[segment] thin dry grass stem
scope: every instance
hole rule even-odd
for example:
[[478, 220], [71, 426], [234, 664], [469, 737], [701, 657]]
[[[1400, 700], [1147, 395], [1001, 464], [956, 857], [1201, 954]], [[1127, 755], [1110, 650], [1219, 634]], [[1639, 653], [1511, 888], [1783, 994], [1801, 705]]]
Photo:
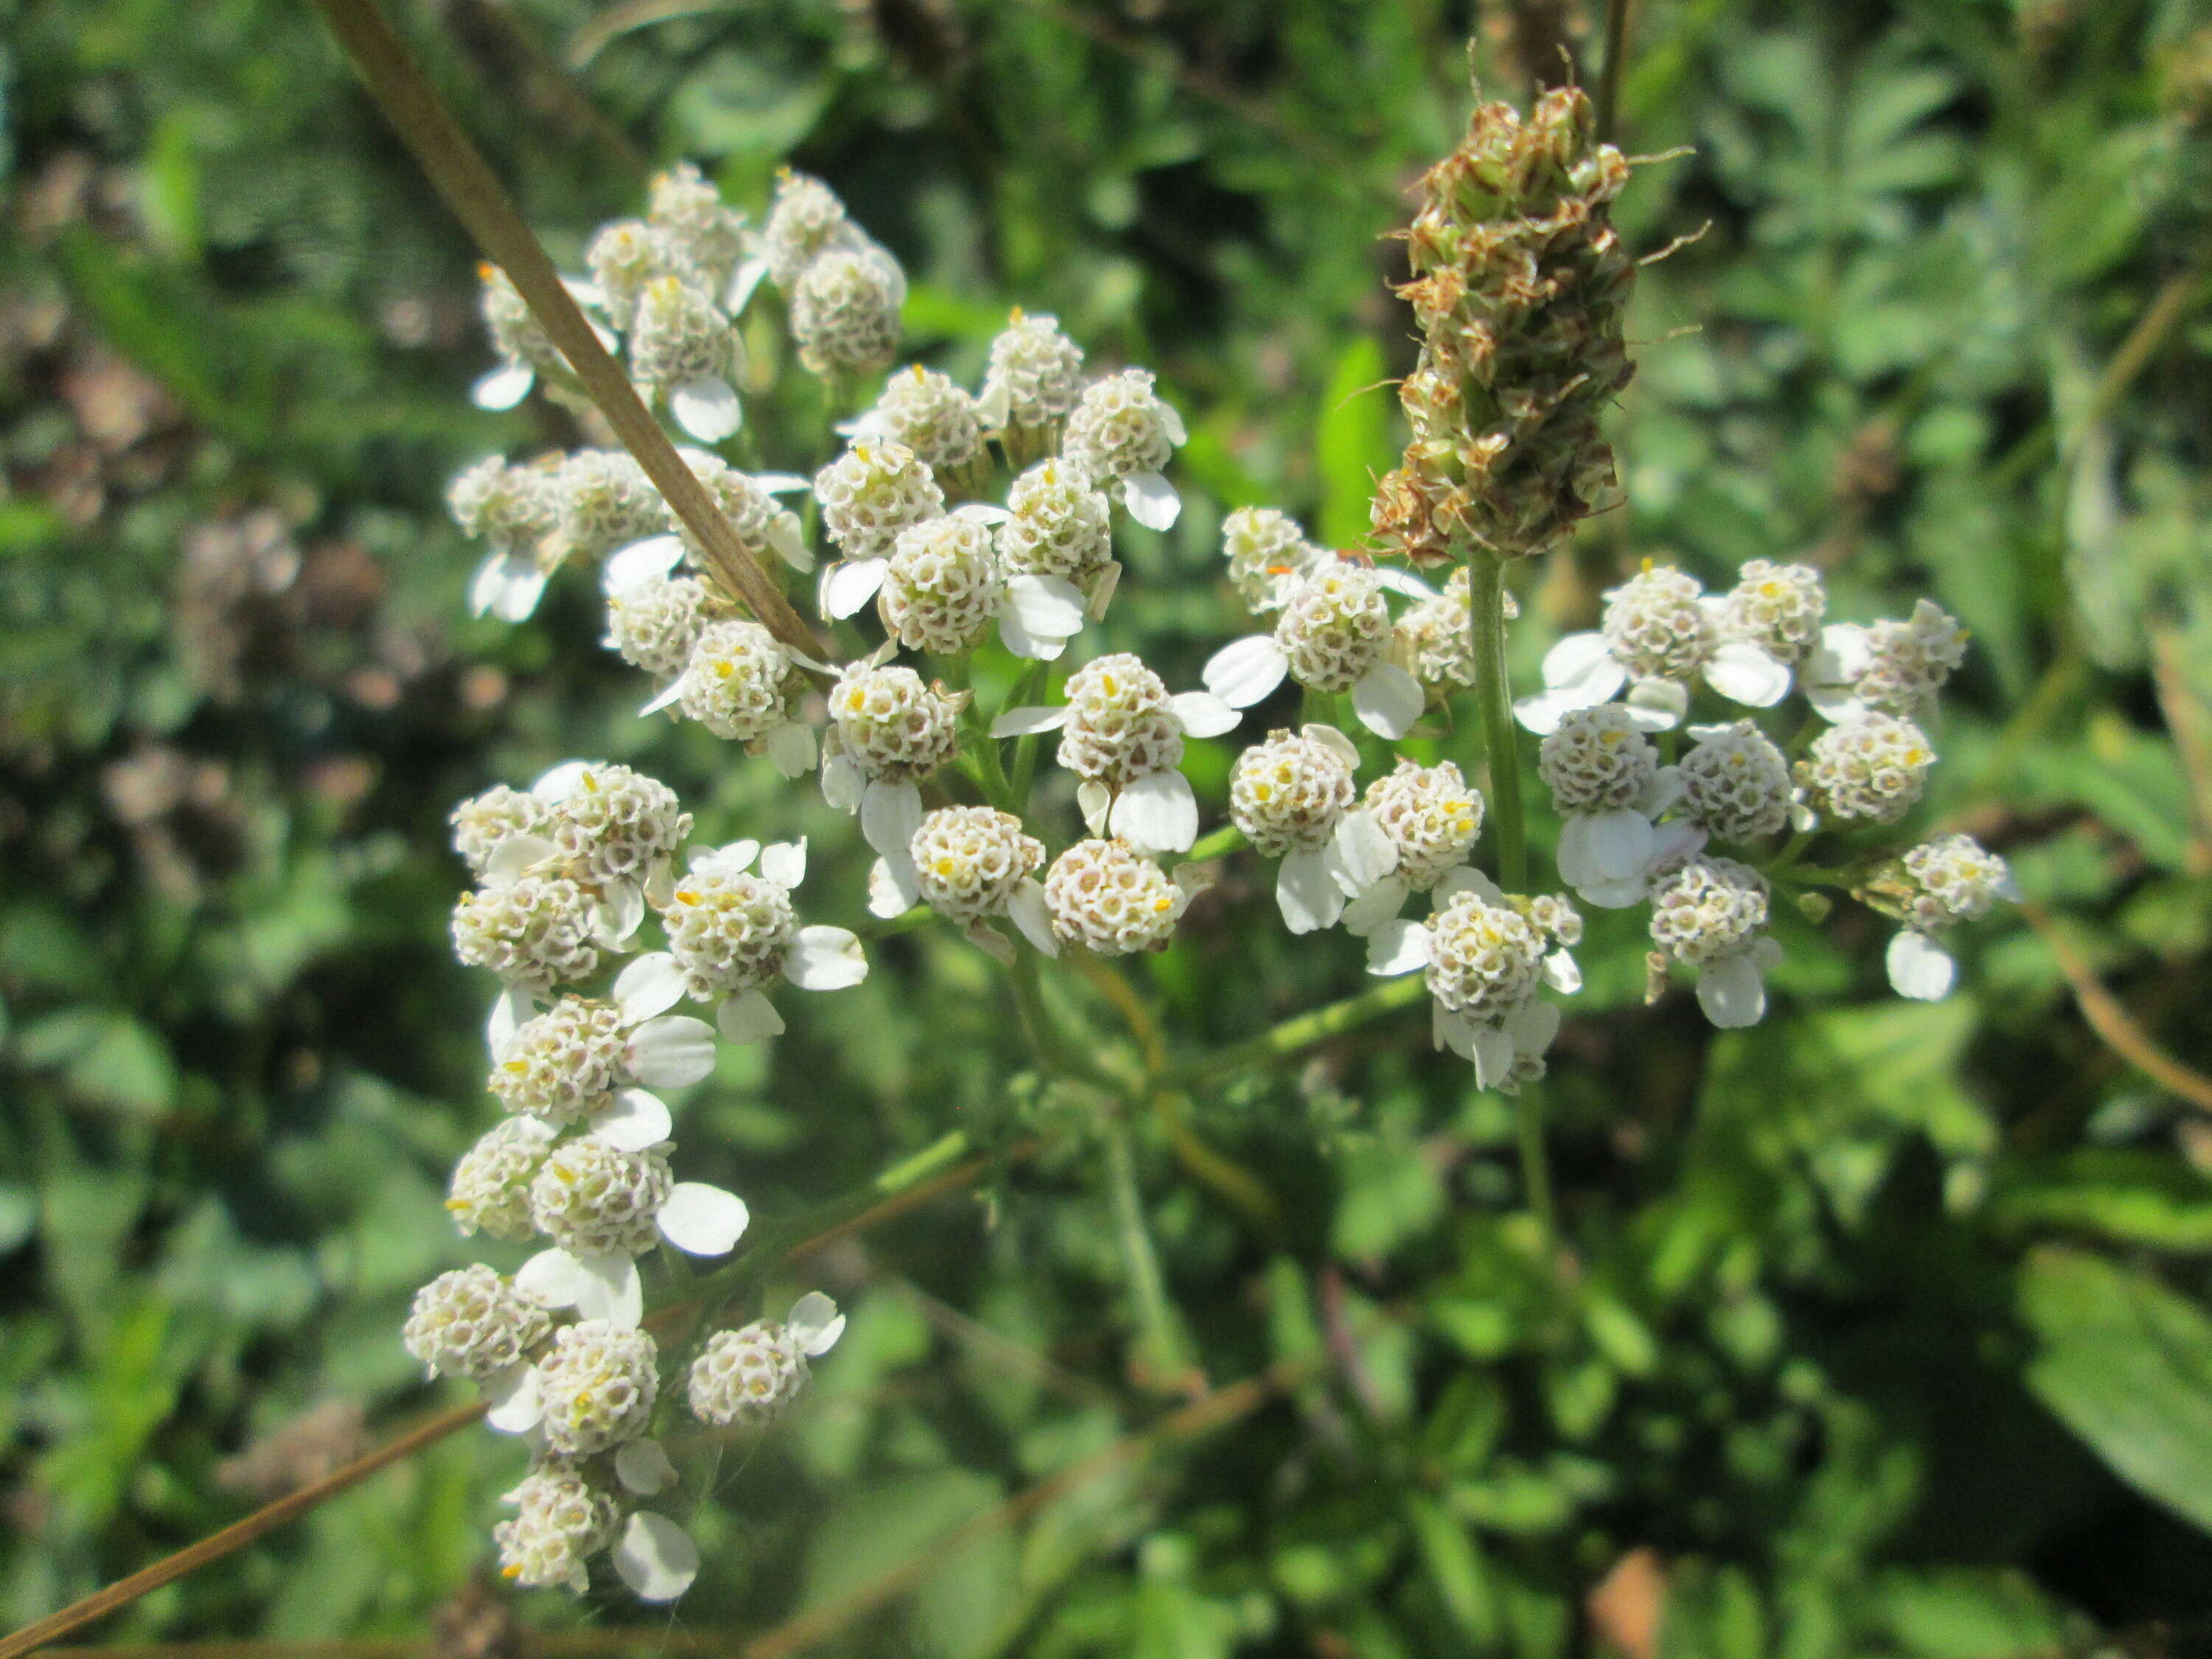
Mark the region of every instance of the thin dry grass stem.
[[657, 23], [721, 10], [737, 10], [749, 0], [629, 0], [607, 8], [580, 26], [569, 39], [564, 54], [570, 69], [580, 70], [587, 67], [598, 54], [621, 35]]
[[1620, 92], [1625, 72], [1630, 27], [1634, 0], [1608, 0], [1604, 33], [1603, 58], [1595, 100], [1596, 137], [1602, 143], [1614, 143], [1618, 128]]
[[901, 1275], [889, 1279], [890, 1286], [932, 1326], [989, 1365], [1016, 1370], [1072, 1397], [1093, 1404], [1119, 1408], [1121, 1400], [1111, 1389], [1057, 1364], [1054, 1359], [992, 1329]]
[[[71, 1647], [64, 1650], [71, 1659], [434, 1659], [436, 1644], [425, 1637], [289, 1639], [209, 1640], [163, 1644]], [[743, 1638], [731, 1631], [663, 1626], [620, 1626], [549, 1632], [522, 1632], [518, 1649], [522, 1659], [591, 1659], [596, 1656], [633, 1652], [659, 1656], [689, 1654], [729, 1654], [738, 1650]]]
[[2045, 944], [2069, 983], [2083, 1018], [2101, 1040], [2123, 1059], [2172, 1093], [2200, 1111], [2212, 1114], [2212, 1079], [2190, 1068], [2164, 1052], [2098, 978], [2087, 961], [2064, 936], [2049, 914], [2037, 904], [2021, 903], [2021, 913]]
[[1284, 1361], [1170, 1413], [1148, 1429], [1132, 1434], [954, 1528], [908, 1560], [816, 1608], [804, 1612], [736, 1650], [738, 1659], [788, 1659], [839, 1633], [854, 1621], [925, 1582], [941, 1565], [975, 1541], [1025, 1522], [1058, 1499], [1176, 1443], [1199, 1438], [1246, 1417], [1300, 1379], [1314, 1363], [1309, 1356]]
[[2162, 714], [2179, 753], [2189, 789], [2192, 831], [2188, 849], [2188, 865], [2193, 874], [2212, 873], [2212, 708], [2191, 681], [2186, 655], [2187, 647], [2180, 630], [2170, 624], [2154, 624], [2149, 632], [2154, 689]]
[[504, 270], [611, 426], [701, 546], [717, 580], [784, 644], [814, 659], [829, 654], [768, 571], [747, 551], [597, 336], [483, 157], [456, 121], [373, 0], [314, 0], [380, 108], [484, 254]]
[[486, 1407], [480, 1401], [444, 1412], [326, 1477], [266, 1506], [235, 1523], [0, 1640], [0, 1659], [16, 1659], [267, 1534], [392, 1465], [403, 1461], [482, 1418]]

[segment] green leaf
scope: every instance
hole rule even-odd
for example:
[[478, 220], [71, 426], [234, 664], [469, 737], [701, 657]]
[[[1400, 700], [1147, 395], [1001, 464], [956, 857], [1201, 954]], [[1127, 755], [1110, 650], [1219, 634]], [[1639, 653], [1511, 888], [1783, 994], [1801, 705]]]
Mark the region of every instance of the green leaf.
[[1392, 396], [1380, 346], [1364, 335], [1352, 341], [1337, 360], [1318, 415], [1316, 442], [1322, 492], [1317, 532], [1325, 545], [1340, 548], [1353, 546], [1367, 535], [1370, 526], [1369, 505], [1376, 481], [1397, 461], [1388, 440]]
[[2092, 1233], [2113, 1241], [2183, 1253], [2212, 1250], [2212, 1181], [2166, 1152], [2121, 1148], [2086, 1147], [2022, 1164], [2010, 1162], [1999, 1165], [1982, 1214], [1993, 1225], [2005, 1230], [2063, 1229]]
[[2031, 1254], [2021, 1268], [2017, 1289], [2019, 1313], [2038, 1345], [2024, 1374], [2028, 1386], [2122, 1480], [2207, 1531], [2212, 1531], [2212, 1318], [2155, 1280], [2096, 1256], [2051, 1246]]

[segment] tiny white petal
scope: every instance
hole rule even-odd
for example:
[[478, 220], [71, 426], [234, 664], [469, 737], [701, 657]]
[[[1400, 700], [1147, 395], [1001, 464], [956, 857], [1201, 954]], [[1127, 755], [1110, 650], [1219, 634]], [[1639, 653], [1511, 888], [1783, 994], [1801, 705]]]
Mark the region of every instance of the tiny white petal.
[[1429, 933], [1424, 925], [1395, 918], [1382, 924], [1368, 933], [1369, 974], [1379, 975], [1397, 975], [1424, 969], [1428, 961]]
[[641, 1024], [676, 1006], [685, 995], [685, 980], [672, 954], [664, 951], [639, 956], [626, 965], [613, 985], [613, 995], [625, 1024]]
[[849, 814], [859, 807], [866, 785], [865, 775], [849, 757], [841, 751], [829, 754], [823, 761], [822, 769], [822, 787], [825, 801], [835, 809]]
[[1033, 878], [1024, 879], [1009, 902], [1008, 915], [1031, 945], [1045, 956], [1057, 957], [1060, 946], [1053, 929], [1048, 905], [1042, 884]]
[[1276, 896], [1286, 927], [1296, 935], [1332, 927], [1342, 916], [1346, 896], [1323, 850], [1297, 849], [1285, 855], [1279, 868]]
[[1017, 959], [1017, 951], [1012, 941], [991, 925], [988, 920], [977, 919], [968, 923], [962, 930], [964, 937], [979, 949], [1003, 964], [1011, 967]]
[[812, 481], [804, 475], [778, 472], [765, 472], [749, 475], [752, 483], [765, 493], [779, 495], [810, 491]]
[[1121, 496], [1133, 520], [1155, 532], [1165, 532], [1175, 525], [1180, 512], [1180, 499], [1173, 486], [1159, 472], [1149, 471], [1133, 473], [1121, 482]]
[[921, 901], [911, 858], [894, 860], [878, 857], [872, 866], [868, 883], [870, 913], [887, 921], [902, 915]]
[[722, 309], [733, 318], [742, 313], [769, 270], [768, 262], [764, 258], [750, 258], [741, 261], [734, 270], [723, 295]]
[[482, 881], [488, 889], [510, 886], [538, 866], [558, 855], [558, 848], [547, 838], [533, 835], [514, 834], [501, 839], [487, 861]]
[[520, 1361], [484, 1380], [482, 1386], [488, 1405], [485, 1420], [489, 1426], [501, 1432], [523, 1434], [538, 1425], [543, 1415], [537, 1367]]
[[[1648, 868], [1656, 839], [1652, 822], [1633, 809], [1622, 808], [1594, 814], [1574, 814], [1569, 827], [1581, 830], [1579, 854], [1588, 860], [1588, 878], [1600, 883], [1626, 880]], [[1563, 833], [1560, 859], [1562, 875], [1567, 872], [1566, 836]]]
[[488, 1046], [495, 1058], [498, 1058], [520, 1024], [532, 1017], [535, 1006], [528, 992], [509, 988], [495, 999], [487, 1024]]
[[1088, 614], [1092, 621], [1103, 621], [1122, 574], [1122, 567], [1119, 561], [1111, 561], [1094, 580], [1088, 604]]
[[860, 827], [865, 842], [881, 855], [896, 858], [905, 854], [922, 821], [923, 809], [918, 787], [911, 781], [892, 782], [875, 779], [866, 785], [860, 800]]
[[586, 1291], [588, 1277], [580, 1259], [566, 1250], [554, 1247], [539, 1252], [525, 1261], [514, 1276], [513, 1284], [518, 1292], [543, 1307], [556, 1309], [574, 1307]]
[[602, 572], [603, 591], [615, 596], [648, 581], [667, 577], [683, 560], [684, 550], [681, 538], [672, 534], [651, 537], [622, 548], [608, 557]]
[[689, 866], [695, 871], [715, 871], [728, 874], [742, 873], [750, 868], [760, 850], [760, 843], [752, 838], [742, 838], [717, 848], [693, 850], [689, 856]]
[[649, 716], [674, 705], [680, 701], [687, 686], [689, 678], [688, 672], [678, 676], [639, 710], [640, 717]]
[[1567, 949], [1555, 949], [1545, 957], [1542, 966], [1543, 977], [1547, 984], [1563, 994], [1571, 994], [1581, 989], [1583, 979], [1578, 966]]
[[673, 389], [669, 397], [670, 410], [678, 425], [691, 436], [705, 443], [718, 443], [737, 433], [742, 423], [742, 407], [735, 390], [720, 377], [708, 377], [688, 382]]
[[1891, 984], [1899, 995], [1911, 999], [1932, 1001], [1944, 998], [1952, 988], [1955, 975], [1955, 960], [1925, 934], [1910, 929], [1894, 935], [1887, 951], [1886, 963]]
[[1188, 442], [1187, 428], [1179, 412], [1164, 400], [1156, 399], [1156, 408], [1162, 428], [1173, 446], [1180, 447]]
[[611, 1559], [621, 1580], [642, 1601], [659, 1603], [673, 1601], [683, 1595], [696, 1577], [701, 1559], [696, 1545], [676, 1522], [653, 1511], [640, 1510], [632, 1514], [621, 1537], [611, 1552]]
[[1741, 951], [1704, 965], [1698, 971], [1696, 988], [1698, 1000], [1711, 1024], [1723, 1029], [1744, 1027], [1757, 1024], [1765, 1012], [1765, 1000], [1763, 979], [1759, 963], [1750, 951]]
[[801, 777], [814, 768], [817, 757], [816, 739], [812, 728], [802, 720], [792, 720], [775, 727], [765, 739], [764, 749], [777, 771], [788, 780]]
[[1357, 898], [1395, 871], [1399, 859], [1396, 844], [1364, 806], [1347, 811], [1339, 821], [1328, 849], [1334, 876], [1347, 895]]
[[1735, 640], [1721, 645], [1703, 670], [1707, 683], [1723, 696], [1749, 707], [1765, 708], [1779, 702], [1789, 692], [1792, 678], [1789, 666], [1754, 643]]
[[1541, 1057], [1549, 1048], [1563, 1020], [1559, 1006], [1543, 1000], [1532, 998], [1505, 1021], [1506, 1028], [1514, 1039], [1517, 1054], [1534, 1058]]
[[590, 923], [593, 938], [603, 948], [617, 952], [626, 949], [643, 919], [646, 907], [642, 887], [635, 882], [623, 882], [610, 887], [606, 893], [592, 902]]
[[1235, 708], [1249, 708], [1264, 699], [1279, 687], [1288, 672], [1288, 660], [1271, 634], [1240, 638], [1220, 649], [1206, 663], [1201, 677], [1206, 689]]
[[645, 1089], [629, 1088], [615, 1092], [610, 1105], [592, 1121], [591, 1132], [592, 1138], [623, 1152], [641, 1152], [669, 1139], [673, 1122], [666, 1105]]
[[885, 558], [873, 558], [860, 560], [841, 560], [827, 567], [822, 582], [822, 609], [828, 616], [841, 619], [854, 616], [873, 600], [887, 574], [889, 564]]
[[1645, 877], [1640, 876], [1617, 883], [1595, 882], [1572, 884], [1578, 897], [1595, 908], [1611, 909], [1629, 908], [1643, 902], [1650, 894], [1650, 882]]
[[1402, 738], [1419, 718], [1425, 703], [1425, 694], [1419, 682], [1395, 663], [1379, 660], [1370, 665], [1352, 687], [1352, 707], [1364, 724], [1377, 734], [1394, 740]]
[[807, 866], [807, 842], [804, 836], [797, 841], [767, 844], [759, 854], [759, 872], [764, 879], [787, 890], [796, 888], [804, 881]]
[[1491, 1089], [1510, 1079], [1518, 1051], [1511, 1033], [1501, 1026], [1476, 1025], [1473, 1033], [1474, 1061], [1479, 1086]]
[[1007, 580], [1006, 604], [1018, 614], [1024, 629], [1033, 635], [1045, 638], [1069, 638], [1080, 631], [1085, 619], [1085, 597], [1073, 585], [1056, 577], [1023, 574]]
[[749, 1212], [744, 1201], [735, 1194], [705, 1182], [684, 1182], [674, 1184], [656, 1218], [663, 1236], [679, 1249], [694, 1255], [717, 1255], [727, 1253], [744, 1234], [749, 1223]]
[[1681, 683], [1650, 676], [1635, 682], [1625, 701], [1637, 729], [1646, 732], [1669, 730], [1680, 722], [1688, 708], [1689, 689]]
[[1447, 1048], [1472, 1062], [1476, 1057], [1475, 1042], [1476, 1025], [1463, 1014], [1446, 1009], [1441, 1003], [1432, 1003], [1432, 1046], [1438, 1048]]
[[1197, 836], [1198, 810], [1193, 787], [1179, 771], [1168, 770], [1147, 774], [1125, 787], [1110, 806], [1108, 821], [1109, 833], [1126, 840], [1139, 849], [1153, 853], [1188, 851]]
[[1078, 786], [1078, 805], [1086, 827], [1094, 836], [1105, 835], [1108, 816], [1112, 802], [1112, 792], [1102, 781], [1087, 778]]
[[530, 793], [537, 799], [550, 805], [557, 805], [585, 787], [586, 781], [595, 769], [603, 768], [605, 763], [578, 759], [562, 763], [548, 769], [532, 784]]
[[1640, 792], [1636, 805], [1637, 810], [1646, 817], [1655, 820], [1685, 798], [1686, 787], [1680, 766], [1663, 766], [1656, 769], [1652, 777]]
[[1437, 882], [1432, 890], [1432, 901], [1439, 909], [1462, 893], [1473, 892], [1488, 904], [1503, 907], [1506, 902], [1503, 890], [1490, 878], [1470, 866], [1462, 864], [1448, 870]]
[[1357, 935], [1370, 934], [1395, 917], [1408, 896], [1408, 888], [1397, 876], [1386, 876], [1350, 902], [1341, 919], [1346, 930]]
[[1175, 695], [1169, 700], [1175, 714], [1188, 737], [1204, 738], [1221, 735], [1237, 727], [1242, 714], [1219, 697], [1208, 691], [1189, 691]]
[[632, 1033], [627, 1049], [627, 1066], [632, 1076], [650, 1088], [680, 1088], [705, 1079], [714, 1069], [714, 1031], [707, 1021], [684, 1015], [671, 1015], [648, 1020]]
[[817, 1358], [830, 1351], [842, 1335], [846, 1322], [831, 1297], [815, 1291], [799, 1297], [785, 1321], [787, 1330], [809, 1356]]
[[768, 1036], [781, 1035], [787, 1028], [780, 1014], [763, 994], [757, 989], [746, 991], [726, 1000], [717, 1012], [716, 1026], [722, 1037], [735, 1045], [744, 1046]]
[[790, 568], [801, 574], [810, 573], [814, 568], [815, 558], [812, 550], [805, 544], [802, 525], [795, 514], [784, 511], [776, 514], [770, 520], [765, 535], [769, 544]]
[[1310, 722], [1300, 727], [1302, 736], [1330, 750], [1351, 767], [1357, 769], [1362, 761], [1357, 744], [1337, 726], [1325, 722]]
[[860, 940], [849, 931], [841, 927], [816, 925], [800, 928], [785, 957], [784, 977], [799, 988], [817, 992], [846, 988], [860, 983], [866, 977], [868, 964]]
[[997, 738], [1030, 735], [1058, 729], [1064, 725], [1069, 710], [1065, 705], [1054, 708], [1025, 707], [1011, 709], [1002, 714], [992, 723], [991, 736]]
[[1003, 506], [981, 501], [963, 504], [952, 510], [952, 516], [989, 526], [1009, 522], [1013, 515]]
[[1563, 636], [1548, 650], [1540, 665], [1541, 680], [1547, 688], [1555, 690], [1612, 678], [1613, 684], [1595, 698], [1600, 702], [1610, 697], [1626, 680], [1625, 672], [1613, 659], [1601, 632], [1581, 632]]
[[619, 1254], [579, 1258], [584, 1272], [575, 1306], [580, 1318], [603, 1319], [620, 1329], [635, 1329], [641, 1321], [643, 1308], [641, 1278], [634, 1259]]
[[1002, 603], [997, 613], [1000, 641], [1012, 655], [1038, 662], [1054, 662], [1066, 652], [1067, 638], [1042, 635], [1032, 633], [1025, 625], [1020, 614], [1010, 603]]
[[641, 1437], [625, 1443], [615, 1452], [614, 1467], [618, 1481], [625, 1490], [641, 1496], [652, 1496], [677, 1483], [676, 1469], [658, 1442]]
[[513, 409], [528, 396], [535, 383], [535, 372], [524, 364], [504, 364], [479, 377], [471, 386], [471, 398], [477, 408], [492, 413]]
[[1434, 599], [1439, 596], [1431, 586], [1411, 573], [1392, 566], [1376, 566], [1373, 572], [1378, 585], [1385, 589], [1417, 600]]
[[1570, 696], [1553, 691], [1546, 691], [1517, 699], [1513, 705], [1514, 717], [1523, 728], [1540, 736], [1550, 735], [1558, 730], [1565, 714], [1584, 705]]

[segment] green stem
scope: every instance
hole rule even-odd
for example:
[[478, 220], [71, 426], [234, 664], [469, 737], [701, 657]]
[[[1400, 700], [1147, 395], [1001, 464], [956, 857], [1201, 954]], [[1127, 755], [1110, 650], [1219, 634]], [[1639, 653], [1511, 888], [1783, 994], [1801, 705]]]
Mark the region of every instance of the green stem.
[[1428, 995], [1425, 977], [1414, 975], [1389, 981], [1352, 998], [1285, 1021], [1259, 1036], [1218, 1051], [1201, 1060], [1170, 1071], [1164, 1080], [1169, 1087], [1190, 1088], [1249, 1068], [1274, 1063], [1384, 1015], [1414, 1006]]
[[1523, 1085], [1516, 1104], [1516, 1139], [1526, 1203], [1538, 1226], [1547, 1261], [1555, 1248], [1558, 1237], [1555, 1206], [1544, 1132], [1544, 1116], [1540, 1090], [1534, 1082]]
[[1200, 862], [1227, 855], [1245, 847], [1248, 843], [1243, 832], [1232, 823], [1222, 827], [1198, 839], [1185, 856], [1188, 861]]
[[1165, 1382], [1187, 1370], [1187, 1363], [1156, 1252], [1147, 1228], [1137, 1182], [1128, 1126], [1117, 1112], [1103, 1120], [1109, 1177], [1117, 1236], [1140, 1329], [1141, 1372], [1147, 1382]]
[[1499, 884], [1509, 892], [1525, 893], [1528, 884], [1526, 833], [1516, 727], [1504, 660], [1504, 562], [1485, 548], [1474, 547], [1468, 552], [1472, 639], [1475, 658], [1476, 690], [1480, 707], [1491, 787], [1489, 818], [1497, 837]]

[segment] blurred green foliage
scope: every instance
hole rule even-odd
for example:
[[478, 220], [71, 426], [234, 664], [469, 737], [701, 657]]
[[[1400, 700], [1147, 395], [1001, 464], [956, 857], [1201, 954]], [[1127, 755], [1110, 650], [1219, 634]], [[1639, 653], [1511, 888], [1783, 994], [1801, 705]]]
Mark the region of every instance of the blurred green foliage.
[[[465, 619], [468, 552], [441, 510], [445, 479], [487, 449], [575, 442], [556, 410], [477, 415], [471, 255], [303, 7], [276, 0], [0, 0], [7, 234], [0, 243], [0, 1614], [32, 1619], [308, 1480], [429, 1403], [396, 1340], [407, 1295], [465, 1252], [439, 1206], [445, 1168], [483, 1126], [477, 985], [447, 954], [449, 802], [576, 752], [648, 764], [720, 831], [811, 834], [834, 873], [823, 918], [862, 913], [852, 827], [700, 733], [641, 723], [580, 583], [518, 629]], [[1646, 1009], [1627, 924], [1601, 914], [1549, 1092], [1570, 1260], [1545, 1261], [1517, 1208], [1510, 1119], [1402, 1014], [1287, 1069], [1195, 1089], [1190, 1122], [1276, 1195], [1281, 1225], [1252, 1224], [1174, 1158], [1166, 1119], [1135, 1124], [1147, 1213], [1189, 1361], [1214, 1388], [1261, 1376], [1279, 1387], [1228, 1429], [1086, 1479], [942, 1559], [829, 1650], [945, 1655], [1480, 1654], [1946, 1658], [2212, 1651], [2212, 1134], [2087, 1029], [2050, 952], [2015, 917], [1976, 929], [1964, 994], [1930, 1007], [1887, 998], [1869, 918], [1784, 927], [1778, 1010], [1754, 1030], [1714, 1036], [1680, 997]], [[1626, 497], [1526, 585], [1517, 672], [1646, 551], [1719, 579], [1749, 556], [1816, 560], [1849, 620], [1900, 612], [1926, 592], [1974, 628], [1930, 815], [1996, 846], [2159, 1046], [2212, 1068], [2212, 19], [2185, 0], [1646, 0], [1622, 94], [1628, 147], [1655, 156], [1620, 204], [1632, 244], [1656, 252], [1637, 298], [1638, 373], [1614, 423]], [[780, 6], [441, 0], [401, 19], [557, 256], [638, 198], [639, 158], [696, 157], [753, 208], [787, 157], [829, 179], [915, 273], [909, 344], [971, 383], [1009, 304], [1055, 312], [1099, 361], [1147, 361], [1191, 418], [1182, 525], [1134, 543], [1111, 634], [1183, 683], [1237, 621], [1213, 553], [1220, 513], [1264, 501], [1346, 542], [1401, 431], [1386, 380], [1411, 363], [1410, 321], [1387, 294], [1406, 183], [1458, 135], [1468, 34], [1486, 87], [1513, 96], [1595, 45], [1596, 20], [1567, 1], [798, 0]], [[725, 1066], [688, 1105], [686, 1152], [771, 1218], [837, 1194], [956, 1126], [1033, 1155], [806, 1264], [855, 1314], [794, 1431], [687, 1458], [709, 1565], [681, 1621], [752, 1634], [930, 1552], [951, 1528], [1158, 1418], [1176, 1378], [1143, 1370], [1089, 1109], [1036, 1088], [978, 954], [927, 933], [884, 941], [868, 984]], [[495, 1628], [471, 1581], [518, 1449], [480, 1433], [454, 1439], [104, 1626], [106, 1640]], [[1194, 1059], [1358, 987], [1355, 950], [1284, 939], [1249, 867], [1234, 866], [1176, 949], [1146, 965], [1177, 1056]], [[791, 376], [755, 419], [780, 465], [809, 465], [813, 392]], [[635, 1622], [622, 1599], [526, 1595], [531, 1626]], [[1230, 751], [1214, 744], [1190, 770], [1217, 799]]]

